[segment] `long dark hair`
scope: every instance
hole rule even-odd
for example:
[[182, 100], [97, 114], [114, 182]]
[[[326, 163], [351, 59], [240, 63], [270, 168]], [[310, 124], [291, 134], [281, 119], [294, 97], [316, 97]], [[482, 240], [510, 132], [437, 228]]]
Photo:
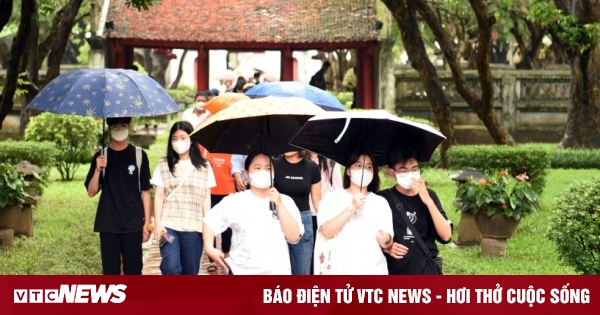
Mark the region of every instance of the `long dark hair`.
[[378, 172], [378, 167], [375, 160], [371, 154], [357, 151], [351, 155], [346, 164], [343, 179], [343, 186], [345, 189], [349, 187], [351, 182], [350, 177], [347, 171], [357, 162], [362, 162], [361, 156], [364, 155], [368, 156], [371, 160], [373, 168], [373, 178], [371, 182], [367, 187], [367, 191], [372, 192], [378, 192], [380, 185], [380, 180]]
[[320, 155], [317, 155], [319, 167], [322, 173], [326, 174], [329, 179], [330, 185], [334, 184], [333, 183], [333, 173], [336, 162]]
[[[170, 172], [175, 176], [174, 171], [174, 167], [179, 161], [179, 155], [173, 148], [172, 144], [172, 140], [173, 135], [176, 131], [181, 130], [185, 132], [189, 135], [194, 131], [193, 126], [187, 121], [180, 121], [173, 124], [169, 134], [167, 150], [167, 157], [166, 157]], [[191, 163], [198, 169], [202, 167], [207, 167], [208, 161], [200, 154], [199, 144], [194, 141], [190, 137], [191, 146], [189, 151]]]

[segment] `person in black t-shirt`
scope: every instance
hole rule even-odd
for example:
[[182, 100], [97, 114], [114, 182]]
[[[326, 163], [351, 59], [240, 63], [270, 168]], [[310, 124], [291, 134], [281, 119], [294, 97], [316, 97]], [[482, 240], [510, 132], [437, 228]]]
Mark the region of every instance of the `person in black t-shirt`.
[[325, 61], [322, 66], [320, 70], [319, 70], [312, 76], [310, 81], [309, 84], [313, 86], [317, 87], [323, 90], [326, 90], [329, 83], [325, 80], [325, 73], [330, 69], [331, 65], [330, 61]]
[[136, 148], [128, 143], [127, 139], [131, 118], [106, 118], [112, 140], [105, 157], [100, 151], [95, 154], [86, 179], [85, 184], [89, 196], [94, 198], [101, 189], [101, 192], [93, 231], [100, 233], [100, 245], [103, 275], [121, 275], [121, 263], [124, 275], [141, 275], [143, 266], [142, 255], [142, 243], [147, 241], [151, 235], [146, 226], [150, 223], [151, 198], [150, 193], [150, 175], [149, 162], [146, 153], [142, 150], [142, 163], [138, 170], [136, 158]]
[[274, 159], [274, 167], [276, 171], [274, 177], [274, 186], [280, 193], [291, 197], [298, 208], [300, 212], [302, 222], [304, 226], [304, 233], [298, 244], [288, 244], [293, 275], [309, 275], [314, 248], [312, 217], [309, 204], [309, 196], [311, 196], [313, 204], [316, 210], [321, 200], [321, 176], [319, 166], [308, 158], [308, 155], [302, 155], [300, 151], [286, 152], [283, 157]]
[[411, 149], [395, 148], [388, 153], [388, 174], [396, 179], [397, 184], [390, 188], [377, 192], [387, 200], [392, 210], [394, 229], [394, 243], [392, 247], [385, 250], [389, 275], [423, 274], [426, 262], [426, 256], [415, 238], [405, 223], [392, 197], [392, 193], [408, 207], [406, 214], [431, 253], [432, 258], [436, 258], [439, 252], [435, 241], [445, 244], [450, 242], [452, 234], [452, 228], [437, 196], [433, 190], [427, 188], [425, 183], [420, 177], [420, 170], [416, 159], [416, 155]]

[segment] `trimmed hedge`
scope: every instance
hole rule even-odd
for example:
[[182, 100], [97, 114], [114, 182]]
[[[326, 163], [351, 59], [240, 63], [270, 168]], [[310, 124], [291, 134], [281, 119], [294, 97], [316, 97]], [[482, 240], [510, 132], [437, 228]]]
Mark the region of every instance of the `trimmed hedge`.
[[553, 156], [551, 164], [552, 168], [577, 169], [600, 169], [600, 149], [558, 149], [553, 152]]
[[491, 173], [502, 170], [506, 170], [513, 176], [525, 173], [529, 176], [532, 187], [541, 195], [545, 183], [547, 171], [551, 164], [551, 152], [542, 146], [534, 144], [524, 144], [516, 146], [490, 145], [467, 145], [463, 146], [459, 145], [452, 146], [448, 151], [448, 158], [451, 169], [464, 169], [468, 167], [472, 167], [483, 173]]
[[34, 141], [21, 141], [8, 140], [0, 142], [0, 161], [15, 165], [24, 160], [25, 160], [32, 164], [36, 165], [45, 170], [48, 170], [56, 161], [57, 156], [59, 152], [54, 143], [47, 141], [40, 142]]

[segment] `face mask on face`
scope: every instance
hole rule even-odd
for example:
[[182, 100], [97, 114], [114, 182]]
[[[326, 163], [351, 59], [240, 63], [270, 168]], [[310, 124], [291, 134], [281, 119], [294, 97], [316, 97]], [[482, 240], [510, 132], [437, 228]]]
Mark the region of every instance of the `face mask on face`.
[[270, 172], [267, 170], [262, 170], [250, 173], [249, 174], [250, 180], [250, 184], [255, 187], [261, 189], [269, 188], [271, 185], [271, 180], [272, 178]]
[[173, 149], [179, 154], [183, 154], [189, 151], [190, 147], [191, 147], [191, 143], [189, 139], [185, 140], [179, 140], [175, 142], [172, 143]]
[[126, 128], [117, 128], [119, 129], [113, 130], [111, 132], [111, 136], [114, 140], [119, 141], [124, 141], [128, 136], [128, 129]]
[[[366, 170], [360, 169], [356, 170], [351, 170], [350, 172], [350, 176], [351, 182], [357, 186], [361, 187], [361, 178], [362, 180], [362, 187], [365, 187], [369, 185], [373, 179], [373, 173], [365, 169]], [[364, 175], [363, 173], [364, 170]]]
[[420, 179], [420, 172], [407, 172], [409, 173], [397, 174], [396, 175], [396, 179], [398, 184], [403, 188], [408, 190], [413, 188], [414, 184], [412, 179]]
[[204, 107], [203, 106], [207, 103], [200, 101], [195, 103], [195, 108], [200, 111], [204, 111]]

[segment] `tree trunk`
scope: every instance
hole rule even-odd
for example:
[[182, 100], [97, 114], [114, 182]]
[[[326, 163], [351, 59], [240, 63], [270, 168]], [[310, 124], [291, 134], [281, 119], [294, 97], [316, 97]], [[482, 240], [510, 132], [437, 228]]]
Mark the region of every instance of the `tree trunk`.
[[60, 74], [60, 64], [68, 42], [70, 35], [83, 0], [70, 0], [66, 7], [66, 8], [61, 20], [56, 37], [53, 42], [48, 58], [48, 68], [46, 76], [46, 82], [49, 82]]
[[458, 92], [470, 107], [478, 116], [485, 126], [496, 144], [500, 144], [515, 145], [514, 140], [501, 122], [499, 117], [493, 108], [493, 83], [489, 66], [489, 57], [491, 42], [491, 25], [494, 23], [489, 23], [487, 9], [481, 1], [477, 0], [469, 0], [475, 2], [476, 14], [483, 14], [484, 19], [480, 22], [480, 17], [478, 17], [479, 28], [480, 35], [476, 61], [478, 69], [480, 82], [482, 89], [482, 97], [478, 96], [472, 88], [468, 85], [460, 65], [454, 43], [444, 28], [441, 22], [435, 13], [426, 3], [421, 0], [408, 0], [417, 10], [423, 19], [432, 31], [437, 41], [440, 46], [445, 59], [452, 72], [454, 82]]
[[7, 71], [5, 84], [0, 102], [0, 130], [4, 120], [13, 107], [14, 103], [13, 99], [17, 88], [17, 78], [18, 80], [21, 57], [24, 53], [26, 48], [31, 29], [31, 17], [35, 9], [35, 0], [22, 0], [21, 13], [21, 19], [16, 37], [14, 38], [11, 50], [11, 59]]
[[27, 60], [23, 59], [21, 62], [27, 65], [26, 70], [30, 84], [23, 87], [28, 90], [24, 97], [25, 101], [21, 109], [21, 116], [19, 130], [19, 134], [21, 138], [24, 138], [25, 130], [29, 121], [29, 113], [27, 110], [27, 106], [39, 92], [38, 85], [39, 69], [37, 44], [39, 37], [39, 30], [37, 4], [35, 10], [31, 18], [31, 31], [28, 45], [29, 47], [28, 56]]
[[38, 50], [37, 54], [39, 59], [37, 64], [41, 65], [46, 57], [47, 57], [50, 51], [52, 45], [57, 35], [59, 26], [63, 15], [66, 8], [66, 6], [57, 11], [52, 20], [52, 23], [50, 28], [46, 34], [45, 38], [39, 43]]
[[390, 39], [380, 42], [380, 74], [381, 78], [380, 85], [380, 91], [381, 107], [391, 113], [395, 114], [397, 113], [396, 98], [396, 87], [395, 89], [396, 80], [394, 72], [395, 68], [394, 61], [394, 55], [392, 50], [395, 42]]
[[0, 0], [0, 33], [9, 21], [12, 14], [13, 4], [13, 0]]
[[177, 89], [178, 86], [183, 74], [183, 67], [184, 61], [188, 51], [189, 50], [185, 49], [182, 54], [178, 68], [178, 70], [176, 78], [172, 84], [170, 88], [173, 89]]
[[455, 144], [454, 130], [451, 118], [450, 101], [444, 92], [435, 68], [429, 59], [427, 55], [414, 8], [410, 6], [403, 0], [396, 1], [392, 0], [383, 0], [383, 2], [392, 13], [398, 24], [401, 34], [402, 40], [412, 67], [419, 73], [420, 79], [423, 85], [432, 108], [434, 119], [441, 131], [448, 139], [441, 144], [441, 167], [447, 167], [448, 162], [446, 153], [449, 147]]
[[[600, 148], [600, 100], [598, 88], [600, 84], [600, 44], [596, 43], [594, 47], [584, 51], [566, 50], [571, 62], [571, 102], [568, 112], [567, 124], [564, 136], [559, 145], [564, 148]], [[554, 0], [557, 8], [562, 9], [565, 14], [576, 14], [580, 23], [600, 23], [600, 0], [583, 0], [577, 1], [574, 13], [562, 1]]]

